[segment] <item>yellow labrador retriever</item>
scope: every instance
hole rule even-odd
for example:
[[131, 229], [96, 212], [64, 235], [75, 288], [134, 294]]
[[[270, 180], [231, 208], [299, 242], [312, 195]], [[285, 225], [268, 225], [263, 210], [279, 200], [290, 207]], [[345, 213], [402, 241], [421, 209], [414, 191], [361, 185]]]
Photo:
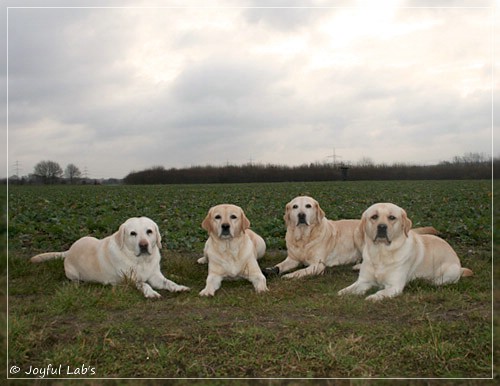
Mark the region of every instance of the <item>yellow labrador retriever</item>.
[[375, 301], [400, 295], [406, 284], [413, 279], [420, 278], [426, 279], [437, 285], [457, 282], [461, 276], [473, 276], [472, 270], [466, 268], [462, 268], [458, 256], [449, 244], [442, 239], [433, 235], [421, 235], [411, 230], [412, 222], [402, 208], [390, 203], [379, 203], [373, 205], [364, 212], [362, 216], [360, 227], [364, 239], [363, 258], [358, 279], [354, 284], [340, 291], [338, 295], [351, 294], [363, 294], [375, 285], [383, 288], [365, 299]]
[[115, 285], [127, 277], [135, 281], [136, 286], [147, 298], [158, 298], [162, 296], [152, 289], [166, 289], [173, 292], [188, 291], [188, 287], [179, 285], [165, 278], [160, 270], [160, 259], [161, 237], [157, 224], [147, 217], [129, 218], [120, 226], [118, 231], [112, 235], [100, 240], [93, 237], [84, 237], [73, 243], [69, 250], [64, 252], [50, 252], [37, 255], [31, 258], [32, 263], [37, 263], [56, 258], [63, 258], [66, 276], [72, 281], [88, 281]]
[[283, 276], [285, 278], [299, 278], [312, 275], [321, 275], [326, 267], [345, 264], [352, 264], [361, 260], [361, 237], [358, 233], [359, 220], [345, 220], [333, 221], [326, 218], [325, 213], [315, 199], [307, 196], [300, 196], [295, 198], [286, 205], [284, 219], [287, 228], [286, 235], [287, 256], [285, 260], [271, 268], [267, 268], [264, 272], [270, 274], [281, 274], [289, 271], [304, 263], [307, 267]]
[[250, 222], [240, 207], [234, 205], [222, 204], [211, 208], [202, 223], [202, 228], [208, 232], [209, 236], [204, 249], [204, 257], [198, 260], [199, 264], [208, 260], [208, 275], [205, 288], [200, 292], [200, 296], [213, 296], [220, 287], [224, 278], [244, 278], [251, 282], [258, 293], [267, 291], [266, 279], [258, 265], [257, 259], [265, 254], [266, 246], [264, 240], [249, 228]]

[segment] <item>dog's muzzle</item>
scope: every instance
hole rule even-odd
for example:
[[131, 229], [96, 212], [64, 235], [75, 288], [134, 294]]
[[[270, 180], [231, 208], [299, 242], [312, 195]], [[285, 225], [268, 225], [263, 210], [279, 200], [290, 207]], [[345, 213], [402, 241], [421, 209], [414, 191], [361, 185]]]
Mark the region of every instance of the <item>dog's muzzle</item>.
[[379, 242], [383, 242], [390, 246], [391, 242], [388, 237], [387, 232], [388, 227], [387, 226], [386, 224], [379, 224], [377, 227], [377, 232], [376, 236], [374, 240], [375, 243]]
[[139, 249], [140, 255], [145, 254], [149, 254], [149, 243], [145, 242], [140, 242], [139, 245]]
[[221, 232], [220, 236], [224, 238], [229, 237], [231, 237], [230, 226], [229, 224], [225, 223], [221, 225]]
[[306, 214], [301, 212], [301, 213], [298, 214], [298, 224], [296, 225], [300, 225], [302, 224], [304, 225], [308, 225], [307, 221]]

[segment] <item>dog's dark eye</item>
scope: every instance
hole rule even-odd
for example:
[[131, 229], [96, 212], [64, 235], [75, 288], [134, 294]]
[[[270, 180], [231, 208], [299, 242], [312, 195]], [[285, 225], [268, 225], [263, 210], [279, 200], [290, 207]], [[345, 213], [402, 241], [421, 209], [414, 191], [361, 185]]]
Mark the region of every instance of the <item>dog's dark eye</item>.
[[153, 232], [151, 229], [148, 229], [146, 233], [148, 234], [146, 235], [150, 235], [154, 233]]
[[294, 206], [293, 204], [293, 209], [297, 209], [298, 207], [299, 206], [295, 204]]
[[215, 218], [216, 220], [220, 220], [221, 218], [221, 216], [220, 215], [216, 215]]
[[313, 206], [310, 204], [306, 204], [306, 208], [310, 208]]
[[380, 217], [376, 214], [372, 216], [371, 217], [372, 220], [376, 220]]
[[387, 218], [390, 218], [388, 219], [392, 221], [396, 220], [396, 217], [392, 215], [391, 215]]
[[235, 219], [237, 219], [237, 216], [235, 215], [231, 215], [230, 218], [234, 220]]
[[137, 233], [134, 231], [133, 230], [130, 234], [130, 235], [135, 237], [136, 235], [137, 237]]

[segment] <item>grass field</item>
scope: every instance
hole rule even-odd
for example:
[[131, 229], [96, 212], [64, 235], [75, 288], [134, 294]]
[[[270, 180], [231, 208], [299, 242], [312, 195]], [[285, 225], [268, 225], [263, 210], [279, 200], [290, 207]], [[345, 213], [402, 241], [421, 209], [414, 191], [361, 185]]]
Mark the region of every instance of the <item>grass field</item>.
[[[30, 368], [62, 367], [61, 373], [51, 377], [135, 378], [290, 377], [358, 378], [362, 377], [445, 378], [490, 378], [492, 374], [492, 310], [491, 181], [399, 181], [395, 182], [352, 182], [226, 185], [9, 187], [9, 268], [8, 371], [15, 365], [20, 370], [10, 378], [31, 377]], [[252, 228], [264, 237], [269, 249], [260, 266], [270, 266], [286, 258], [284, 216], [285, 203], [301, 193], [317, 198], [329, 219], [359, 218], [364, 210], [375, 201], [393, 202], [406, 209], [415, 226], [433, 225], [458, 253], [463, 265], [472, 269], [476, 275], [449, 286], [435, 287], [423, 281], [412, 282], [400, 297], [375, 304], [366, 302], [363, 297], [338, 297], [335, 293], [357, 279], [351, 267], [329, 268], [323, 276], [291, 281], [275, 278], [268, 281], [269, 293], [256, 295], [247, 281], [225, 281], [214, 298], [208, 299], [197, 296], [205, 283], [207, 268], [196, 264], [207, 236], [200, 225], [210, 206], [226, 202], [241, 206], [252, 223]], [[99, 238], [112, 234], [127, 217], [146, 215], [158, 223], [164, 242], [162, 270], [167, 277], [192, 289], [190, 293], [174, 294], [162, 290], [162, 300], [147, 300], [128, 283], [114, 287], [86, 283], [76, 284], [65, 279], [62, 260], [32, 265], [27, 258], [42, 251], [67, 249], [76, 239], [89, 234]]]

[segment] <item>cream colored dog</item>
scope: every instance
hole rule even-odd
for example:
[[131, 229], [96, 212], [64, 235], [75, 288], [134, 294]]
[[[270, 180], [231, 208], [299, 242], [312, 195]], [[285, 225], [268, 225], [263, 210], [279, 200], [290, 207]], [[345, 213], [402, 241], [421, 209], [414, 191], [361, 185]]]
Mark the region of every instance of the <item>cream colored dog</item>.
[[165, 278], [160, 271], [160, 259], [161, 237], [157, 224], [147, 217], [131, 218], [121, 225], [116, 233], [101, 240], [91, 237], [84, 237], [78, 240], [66, 252], [49, 252], [32, 257], [31, 262], [36, 263], [56, 258], [63, 258], [66, 276], [72, 281], [88, 281], [115, 285], [127, 277], [135, 281], [137, 287], [147, 298], [158, 298], [162, 296], [152, 288], [165, 289], [173, 292], [188, 291], [188, 287], [179, 285]]
[[257, 293], [267, 291], [266, 280], [256, 260], [264, 255], [266, 248], [264, 240], [249, 228], [250, 222], [240, 207], [234, 205], [222, 204], [211, 208], [202, 223], [202, 228], [208, 232], [209, 236], [204, 249], [204, 256], [197, 261], [202, 264], [208, 260], [208, 275], [205, 288], [200, 292], [200, 296], [213, 296], [220, 287], [224, 278], [236, 278], [240, 277], [251, 281]]
[[342, 220], [336, 221], [328, 220], [316, 200], [307, 196], [299, 196], [290, 201], [286, 206], [284, 218], [287, 229], [286, 234], [287, 258], [275, 266], [264, 270], [265, 273], [281, 274], [289, 271], [304, 263], [307, 267], [283, 276], [285, 278], [300, 278], [305, 276], [322, 274], [325, 268], [345, 264], [353, 264], [361, 260], [362, 237], [359, 233], [359, 220]]
[[437, 285], [457, 282], [461, 276], [470, 276], [474, 273], [469, 269], [462, 268], [458, 256], [449, 244], [442, 239], [433, 235], [421, 235], [411, 230], [412, 223], [403, 209], [393, 204], [387, 203], [379, 203], [373, 205], [363, 213], [360, 226], [360, 230], [364, 238], [363, 258], [358, 279], [354, 284], [340, 291], [338, 295], [351, 294], [363, 294], [375, 285], [383, 288], [365, 299], [375, 301], [401, 294], [406, 284], [413, 279], [420, 278], [426, 279]]

